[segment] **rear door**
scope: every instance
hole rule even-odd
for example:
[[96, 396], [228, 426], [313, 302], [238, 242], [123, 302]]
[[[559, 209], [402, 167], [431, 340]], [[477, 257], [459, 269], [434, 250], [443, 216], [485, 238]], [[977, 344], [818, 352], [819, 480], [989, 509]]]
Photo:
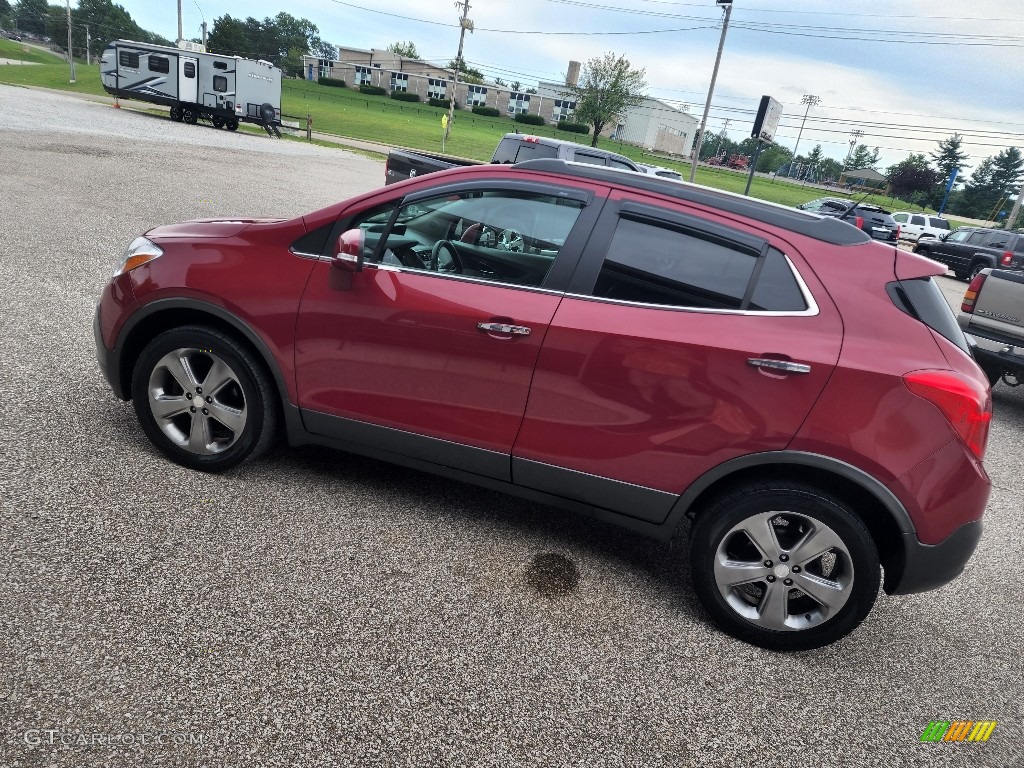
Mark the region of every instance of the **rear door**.
[[769, 235], [651, 199], [613, 194], [617, 211], [606, 211], [552, 321], [537, 365], [525, 419], [513, 452], [513, 480], [518, 484], [573, 498], [656, 523], [664, 519], [675, 500], [696, 477], [719, 464], [745, 454], [785, 448], [819, 395], [839, 356], [843, 330], [837, 311], [816, 279], [789, 244]]
[[187, 103], [197, 103], [198, 99], [198, 76], [197, 59], [193, 57], [180, 56], [178, 61], [179, 71], [179, 88], [178, 97], [179, 101]]

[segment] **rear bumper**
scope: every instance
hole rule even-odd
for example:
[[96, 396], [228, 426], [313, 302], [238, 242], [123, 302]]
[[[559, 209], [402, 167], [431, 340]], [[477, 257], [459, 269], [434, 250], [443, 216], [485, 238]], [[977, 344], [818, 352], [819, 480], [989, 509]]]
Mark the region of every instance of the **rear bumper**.
[[934, 545], [922, 544], [914, 533], [902, 534], [903, 561], [897, 572], [887, 571], [885, 575], [885, 591], [890, 594], [908, 594], [928, 591], [942, 586], [959, 577], [977, 546], [983, 530], [983, 523], [979, 520], [964, 524], [944, 541]]

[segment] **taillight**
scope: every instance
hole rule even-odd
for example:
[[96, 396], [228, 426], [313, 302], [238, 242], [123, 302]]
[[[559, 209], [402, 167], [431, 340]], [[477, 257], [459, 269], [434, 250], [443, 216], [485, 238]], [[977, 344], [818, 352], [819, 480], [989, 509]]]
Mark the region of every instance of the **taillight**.
[[1013, 259], [1013, 253], [1009, 251], [1005, 251], [1002, 255], [1000, 263], [1004, 266], [1011, 266]]
[[855, 217], [855, 226], [858, 228], [863, 229], [864, 222], [864, 218], [860, 216], [856, 216], [858, 217]]
[[981, 290], [984, 282], [986, 278], [986, 274], [978, 274], [971, 281], [964, 295], [961, 306], [961, 311], [965, 313], [973, 313], [976, 300], [978, 294]]
[[540, 143], [540, 139], [535, 136], [523, 136], [523, 141], [527, 143]]
[[900, 225], [897, 225], [896, 230], [896, 240], [899, 240], [900, 237], [901, 229]]
[[910, 392], [936, 406], [974, 455], [981, 461], [984, 456], [992, 413], [990, 390], [985, 389], [975, 380], [951, 371], [933, 370], [924, 370], [904, 374], [903, 379]]

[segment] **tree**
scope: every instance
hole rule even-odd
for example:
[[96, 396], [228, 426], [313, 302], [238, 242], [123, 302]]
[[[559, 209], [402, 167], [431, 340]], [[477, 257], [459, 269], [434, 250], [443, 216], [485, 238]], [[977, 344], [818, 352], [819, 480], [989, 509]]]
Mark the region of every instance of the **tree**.
[[891, 195], [910, 201], [922, 193], [929, 192], [936, 184], [937, 174], [930, 166], [924, 155], [911, 153], [906, 159], [890, 167], [887, 172]]
[[467, 66], [464, 59], [454, 59], [448, 62], [447, 68], [454, 71], [458, 67], [459, 73], [458, 80], [462, 82], [473, 84], [479, 84], [484, 82], [484, 76], [482, 72], [474, 68]]
[[405, 42], [399, 41], [393, 43], [387, 47], [387, 50], [397, 55], [412, 59], [419, 59], [420, 57], [414, 42], [410, 40]]
[[512, 91], [519, 92], [521, 88], [521, 81], [513, 81], [509, 86]]
[[0, 20], [4, 20], [10, 15], [12, 8], [8, 0], [0, 0]]
[[864, 143], [856, 146], [855, 150], [851, 155], [846, 168], [860, 170], [874, 167], [879, 162], [880, 148], [876, 147], [871, 151]]
[[968, 156], [962, 149], [963, 137], [959, 134], [953, 134], [952, 136], [939, 142], [937, 151], [929, 154], [937, 172], [937, 184], [940, 194], [944, 193], [945, 187], [954, 168], [963, 169]]
[[506, 84], [501, 77], [496, 77], [493, 81], [495, 86], [499, 86], [499, 87], [507, 85]]
[[587, 61], [577, 84], [568, 87], [563, 94], [576, 102], [575, 120], [593, 126], [592, 146], [596, 146], [600, 133], [608, 123], [618, 119], [627, 110], [643, 102], [646, 85], [644, 69], [633, 69], [626, 58], [610, 52]]
[[287, 13], [281, 12], [272, 18], [267, 16], [263, 21], [250, 17], [242, 21], [227, 15], [215, 19], [208, 40], [208, 49], [213, 52], [269, 60], [290, 75], [302, 75], [301, 56], [313, 50], [319, 55], [327, 51], [332, 54], [326, 58], [333, 58], [337, 55], [333, 48], [328, 51], [325, 44], [318, 36], [318, 28], [307, 19], [294, 17]]
[[[988, 157], [978, 164], [966, 185], [962, 195], [957, 199], [955, 212], [962, 215], [978, 218], [991, 218], [995, 213], [998, 206], [1004, 199], [1004, 193], [994, 179], [995, 166], [993, 157]], [[949, 206], [953, 210], [953, 204]]]
[[1011, 147], [1000, 152], [993, 160], [992, 185], [1004, 195], [1015, 197], [1019, 190], [1021, 179], [1024, 174], [1024, 157], [1016, 147]]
[[319, 58], [327, 60], [337, 60], [339, 55], [338, 47], [328, 42], [318, 39], [311, 45], [311, 53]]
[[[46, 23], [48, 12], [47, 0], [19, 0], [13, 11], [13, 16], [16, 28], [22, 31], [43, 35], [47, 35]], [[65, 27], [65, 39], [66, 37], [66, 25]]]
[[527, 88], [524, 93], [528, 94], [533, 95], [538, 93], [537, 89], [535, 88]]

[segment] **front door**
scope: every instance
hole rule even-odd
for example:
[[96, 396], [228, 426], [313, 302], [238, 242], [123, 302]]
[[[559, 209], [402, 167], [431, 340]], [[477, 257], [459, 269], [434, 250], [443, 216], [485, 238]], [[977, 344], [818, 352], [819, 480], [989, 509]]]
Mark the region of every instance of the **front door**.
[[186, 103], [197, 103], [198, 99], [198, 62], [196, 58], [181, 56], [179, 59], [179, 101]]
[[579, 252], [571, 237], [585, 199], [562, 196], [548, 186], [535, 191], [497, 188], [457, 192], [374, 208], [343, 225], [363, 229], [367, 238], [365, 269], [351, 276], [324, 259], [315, 266], [300, 306], [296, 337], [296, 366], [299, 403], [307, 429], [318, 434], [506, 480], [510, 479], [509, 455], [524, 414], [534, 367], [550, 321], [563, 295], [548, 280], [559, 254], [570, 247]]

